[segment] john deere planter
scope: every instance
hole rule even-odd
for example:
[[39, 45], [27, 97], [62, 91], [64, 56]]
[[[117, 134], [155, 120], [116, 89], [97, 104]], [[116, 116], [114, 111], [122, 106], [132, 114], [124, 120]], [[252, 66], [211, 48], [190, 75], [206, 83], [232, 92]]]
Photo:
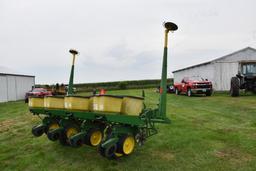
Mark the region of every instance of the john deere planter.
[[165, 31], [164, 51], [163, 58], [160, 94], [159, 107], [155, 109], [148, 108], [145, 106], [143, 97], [126, 96], [100, 95], [96, 95], [88, 97], [80, 96], [75, 96], [73, 93], [73, 88], [74, 68], [75, 58], [78, 53], [76, 50], [69, 50], [73, 57], [72, 67], [70, 77], [68, 91], [66, 96], [48, 96], [43, 98], [39, 97], [29, 97], [29, 110], [35, 115], [40, 115], [44, 116], [41, 124], [37, 125], [32, 128], [32, 132], [34, 136], [39, 137], [45, 133], [50, 141], [58, 141], [63, 145], [78, 147], [84, 144], [95, 147], [98, 146], [99, 153], [103, 156], [108, 158], [112, 158], [129, 155], [134, 151], [136, 145], [143, 145], [147, 138], [157, 133], [155, 126], [156, 123], [170, 123], [170, 120], [166, 116], [166, 91], [167, 69], [167, 55], [168, 35], [169, 31], [174, 31], [178, 29], [177, 25], [170, 22], [164, 23]]

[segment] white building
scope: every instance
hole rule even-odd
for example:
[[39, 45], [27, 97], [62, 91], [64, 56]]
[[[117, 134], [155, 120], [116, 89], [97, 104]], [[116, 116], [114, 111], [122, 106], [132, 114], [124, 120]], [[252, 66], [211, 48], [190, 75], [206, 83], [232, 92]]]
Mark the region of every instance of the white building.
[[231, 77], [237, 76], [236, 75], [240, 71], [240, 67], [242, 63], [248, 63], [248, 62], [256, 64], [256, 49], [249, 47], [243, 49], [222, 57], [216, 59], [211, 61], [192, 66], [174, 71], [173, 70], [174, 82], [181, 82], [181, 81], [184, 77], [199, 76], [203, 78], [207, 79], [210, 81], [212, 81], [214, 90], [221, 91], [226, 91], [230, 89], [230, 83]]
[[33, 87], [35, 84], [35, 76], [25, 75], [18, 74], [6, 72], [7, 71], [0, 70], [0, 102], [14, 101], [18, 100], [25, 99], [25, 93], [32, 89], [32, 85]]

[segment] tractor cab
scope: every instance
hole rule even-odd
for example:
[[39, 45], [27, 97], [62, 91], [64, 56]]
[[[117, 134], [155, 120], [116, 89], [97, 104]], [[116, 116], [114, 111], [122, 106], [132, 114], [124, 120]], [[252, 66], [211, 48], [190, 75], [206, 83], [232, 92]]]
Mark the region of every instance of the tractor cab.
[[245, 63], [241, 63], [240, 66], [240, 70], [236, 77], [232, 77], [231, 79], [231, 83], [230, 92], [231, 96], [239, 96], [239, 91], [240, 89], [244, 89], [246, 91], [251, 91], [254, 93], [256, 93], [256, 62], [247, 62]]
[[245, 76], [251, 76], [255, 75], [256, 77], [256, 62], [254, 63], [245, 63], [241, 65], [242, 74]]

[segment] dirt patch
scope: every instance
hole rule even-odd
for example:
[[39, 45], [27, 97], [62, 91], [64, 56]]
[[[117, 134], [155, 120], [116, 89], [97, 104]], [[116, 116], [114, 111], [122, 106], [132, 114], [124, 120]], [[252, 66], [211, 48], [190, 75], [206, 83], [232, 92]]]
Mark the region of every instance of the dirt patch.
[[0, 133], [9, 131], [10, 127], [14, 125], [16, 122], [15, 120], [11, 119], [7, 120], [5, 120], [1, 122], [0, 123]]
[[11, 129], [12, 128], [14, 128], [26, 125], [28, 124], [28, 120], [26, 118], [20, 117], [16, 117], [15, 119], [11, 119], [5, 120], [0, 122], [0, 133], [3, 132], [5, 132]]
[[163, 160], [168, 160], [169, 161], [174, 160], [175, 157], [173, 153], [166, 151], [154, 151], [153, 155], [155, 158], [159, 158]]
[[232, 163], [230, 164], [237, 165], [241, 165], [251, 161], [253, 159], [253, 155], [243, 152], [240, 151], [240, 150], [233, 148], [226, 148], [228, 149], [224, 149], [217, 151], [216, 151], [214, 155], [219, 158], [230, 161]]
[[224, 133], [229, 133], [237, 131], [237, 129], [235, 128], [222, 128], [215, 130], [219, 133], [226, 134]]

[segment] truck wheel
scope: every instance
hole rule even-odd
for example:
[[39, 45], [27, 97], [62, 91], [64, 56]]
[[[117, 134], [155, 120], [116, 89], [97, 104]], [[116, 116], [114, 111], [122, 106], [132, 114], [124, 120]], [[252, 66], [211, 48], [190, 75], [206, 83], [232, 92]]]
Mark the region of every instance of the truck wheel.
[[206, 96], [211, 96], [212, 95], [212, 91], [211, 90], [206, 92]]
[[192, 96], [192, 92], [190, 88], [187, 90], [187, 96], [190, 97]]
[[235, 77], [232, 77], [231, 80], [230, 95], [233, 97], [239, 96], [240, 83], [239, 78]]
[[254, 87], [253, 92], [255, 95], [256, 93], [256, 87]]
[[175, 89], [175, 94], [178, 95], [181, 93], [179, 91], [176, 87]]

